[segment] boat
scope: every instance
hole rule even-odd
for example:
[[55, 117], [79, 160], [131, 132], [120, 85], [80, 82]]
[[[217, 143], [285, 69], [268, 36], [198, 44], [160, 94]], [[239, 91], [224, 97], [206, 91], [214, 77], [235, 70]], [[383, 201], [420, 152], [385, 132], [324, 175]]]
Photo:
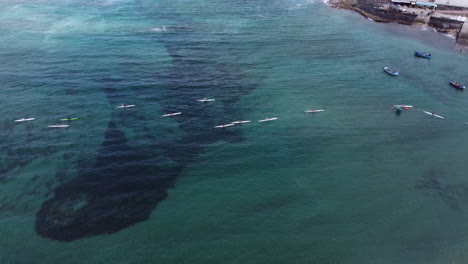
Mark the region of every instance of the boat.
[[384, 69], [384, 71], [393, 76], [397, 76], [399, 75], [399, 71], [396, 69], [394, 69], [387, 67], [382, 68]]
[[164, 117], [172, 116], [179, 115], [183, 112], [177, 112], [173, 113], [170, 113], [162, 115]]
[[257, 121], [260, 122], [264, 122], [276, 120], [279, 118], [276, 117], [272, 118], [268, 118], [267, 116], [267, 118]]
[[232, 126], [234, 126], [234, 124], [230, 123], [232, 124], [226, 124], [215, 126], [215, 128], [222, 128]]
[[135, 107], [135, 105], [130, 105], [120, 104], [122, 105], [115, 107], [118, 108], [126, 108]]
[[22, 122], [35, 120], [35, 118], [20, 118], [22, 119], [14, 120], [14, 122]]
[[465, 89], [465, 86], [453, 80], [452, 80], [448, 83], [454, 87], [458, 89]]
[[62, 125], [59, 124], [55, 125], [50, 125], [47, 127], [54, 128], [64, 128], [70, 126], [68, 125]]
[[58, 119], [61, 121], [74, 121], [80, 119], [78, 118], [66, 118], [62, 119]]
[[233, 124], [238, 124], [249, 123], [252, 121], [248, 120], [243, 121], [242, 120], [238, 121], [230, 122]]
[[203, 102], [210, 102], [215, 101], [215, 99], [211, 99], [203, 98], [204, 99], [199, 99], [196, 101]]
[[313, 113], [322, 112], [325, 110], [321, 109], [311, 109], [313, 110], [309, 110], [303, 111], [306, 113]]
[[445, 118], [432, 112], [424, 111], [423, 112], [429, 115], [443, 119]]
[[424, 53], [416, 51], [415, 52], [414, 56], [415, 54], [415, 56], [429, 59], [432, 57], [432, 54], [428, 53]]
[[394, 105], [393, 108], [394, 109], [402, 108], [400, 109], [404, 110], [409, 110], [413, 108], [413, 106], [412, 105], [408, 105], [403, 104], [399, 105]]

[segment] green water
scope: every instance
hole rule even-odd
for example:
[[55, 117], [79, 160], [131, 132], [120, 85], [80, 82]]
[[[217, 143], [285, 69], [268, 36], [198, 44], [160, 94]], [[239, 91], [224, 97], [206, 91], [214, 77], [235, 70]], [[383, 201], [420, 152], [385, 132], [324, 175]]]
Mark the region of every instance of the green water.
[[[468, 232], [466, 203], [468, 199], [467, 157], [468, 97], [447, 84], [452, 79], [468, 84], [467, 57], [454, 51], [453, 39], [418, 27], [377, 24], [351, 12], [329, 8], [320, 2], [306, 1], [90, 1], [0, 1], [0, 55], [3, 59], [0, 72], [2, 86], [0, 180], [0, 263], [467, 263]], [[147, 218], [114, 232], [81, 237], [64, 243], [36, 233], [37, 214], [47, 200], [58, 198], [55, 190], [80, 177], [91, 182], [81, 171], [89, 167], [106, 170], [119, 164], [98, 162], [108, 128], [113, 126], [124, 134], [127, 145], [144, 158], [130, 161], [158, 176], [163, 171], [179, 171], [166, 198], [154, 205]], [[60, 212], [74, 212], [99, 199], [104, 192], [83, 190], [78, 198], [60, 204]], [[118, 206], [104, 203], [101, 211], [90, 211], [83, 220], [92, 223]], [[80, 117], [65, 129], [52, 130], [46, 127], [67, 116]], [[396, 115], [390, 107], [400, 103], [415, 105], [414, 109]], [[213, 126], [240, 119], [253, 122], [219, 130]], [[431, 51], [434, 59], [428, 60], [413, 57], [414, 50]], [[120, 174], [106, 178], [110, 186], [129, 180]], [[398, 67], [401, 76], [395, 77], [383, 73], [383, 66]], [[162, 113], [183, 111], [179, 118], [161, 118]], [[12, 121], [24, 117], [37, 117], [34, 121], [19, 124]], [[216, 98], [216, 102], [200, 105], [194, 99]], [[425, 114], [421, 110], [439, 113], [446, 119], [437, 119]], [[325, 109], [324, 113], [304, 114], [308, 108]], [[121, 103], [137, 105], [131, 109], [114, 109]], [[279, 117], [276, 121], [261, 123], [255, 122], [266, 117]], [[135, 171], [123, 166], [120, 173], [132, 176]], [[137, 174], [134, 181], [147, 182], [143, 174]], [[120, 155], [116, 150], [106, 154], [111, 159]], [[142, 199], [131, 205], [136, 209], [147, 200]], [[120, 198], [115, 192], [111, 198], [102, 195], [104, 201]], [[121, 221], [116, 213], [109, 226]]]

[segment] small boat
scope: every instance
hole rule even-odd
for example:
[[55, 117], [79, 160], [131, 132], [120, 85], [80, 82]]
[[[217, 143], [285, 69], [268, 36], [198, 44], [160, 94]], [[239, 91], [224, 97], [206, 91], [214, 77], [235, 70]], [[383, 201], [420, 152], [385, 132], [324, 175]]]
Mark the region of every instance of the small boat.
[[35, 118], [20, 118], [22, 119], [14, 120], [14, 122], [22, 122], [35, 120]]
[[260, 122], [264, 122], [276, 120], [279, 118], [276, 117], [272, 118], [268, 118], [267, 116], [267, 118], [257, 121]]
[[454, 87], [458, 89], [465, 89], [465, 86], [455, 81], [452, 80], [448, 83]]
[[387, 67], [382, 68], [384, 69], [384, 71], [393, 76], [397, 76], [399, 75], [399, 71], [396, 69], [394, 69]]
[[135, 107], [135, 105], [130, 105], [120, 104], [122, 105], [115, 107], [118, 108], [126, 108]]
[[224, 124], [216, 126], [214, 127], [217, 128], [222, 128], [232, 126], [234, 126], [234, 124], [230, 123], [232, 124]]
[[311, 109], [313, 110], [309, 110], [303, 111], [306, 113], [313, 113], [322, 112], [325, 110], [321, 109]]
[[415, 56], [429, 59], [432, 57], [432, 54], [428, 53], [424, 53], [416, 51], [415, 52], [414, 56], [415, 54]]
[[252, 121], [248, 120], [244, 120], [246, 121], [239, 120], [239, 121], [230, 122], [233, 124], [238, 124], [249, 123]]
[[445, 118], [441, 116], [434, 113], [434, 112], [422, 111], [425, 113], [429, 115], [443, 119]]
[[202, 98], [204, 99], [199, 99], [196, 101], [203, 102], [211, 102], [216, 100], [214, 99]]
[[62, 125], [59, 124], [55, 125], [50, 125], [47, 127], [54, 128], [65, 128], [70, 126], [68, 125]]
[[394, 105], [393, 108], [394, 109], [402, 108], [400, 109], [404, 110], [409, 110], [414, 107], [411, 105], [406, 105], [402, 104], [400, 105]]
[[164, 117], [172, 116], [179, 115], [183, 112], [177, 112], [175, 113], [170, 113], [162, 115]]

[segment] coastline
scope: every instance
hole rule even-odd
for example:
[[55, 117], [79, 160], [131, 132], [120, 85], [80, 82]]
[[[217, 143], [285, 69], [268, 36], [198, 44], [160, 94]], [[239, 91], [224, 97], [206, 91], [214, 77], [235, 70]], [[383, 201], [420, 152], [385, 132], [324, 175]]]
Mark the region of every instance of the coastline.
[[456, 41], [457, 46], [467, 46], [462, 43], [457, 42], [461, 29], [462, 31], [463, 22], [452, 20], [445, 17], [435, 15], [431, 16], [434, 12], [431, 13], [430, 11], [428, 15], [419, 15], [414, 12], [412, 13], [389, 9], [385, 9], [381, 7], [375, 6], [375, 2], [367, 0], [330, 0], [325, 3], [333, 8], [352, 10], [360, 14], [367, 19], [382, 23], [397, 23], [407, 25], [418, 25], [430, 27], [440, 33], [452, 36]]

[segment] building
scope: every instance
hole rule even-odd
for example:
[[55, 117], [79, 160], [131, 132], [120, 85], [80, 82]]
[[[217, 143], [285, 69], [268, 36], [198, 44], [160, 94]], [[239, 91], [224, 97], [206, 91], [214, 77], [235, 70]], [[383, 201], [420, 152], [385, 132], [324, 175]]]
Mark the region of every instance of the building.
[[[410, 0], [391, 0], [392, 4], [397, 5], [403, 5], [412, 7], [425, 8], [433, 10], [435, 10], [437, 6], [437, 4], [433, 2], [426, 2]], [[467, 1], [468, 3], [468, 0], [464, 0], [462, 1]]]
[[435, 4], [440, 5], [451, 6], [455, 7], [468, 8], [468, 0], [435, 0]]

